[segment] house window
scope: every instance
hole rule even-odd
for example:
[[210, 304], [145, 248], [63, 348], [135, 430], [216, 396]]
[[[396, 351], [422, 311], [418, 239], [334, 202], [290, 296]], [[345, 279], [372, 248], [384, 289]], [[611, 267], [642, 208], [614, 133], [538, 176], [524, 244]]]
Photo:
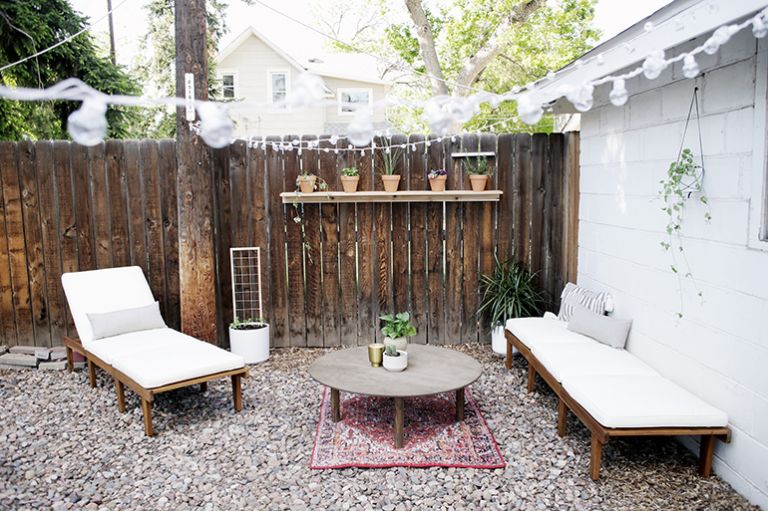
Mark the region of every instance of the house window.
[[268, 85], [269, 101], [274, 104], [282, 103], [286, 100], [290, 86], [289, 74], [287, 70], [270, 70], [268, 73]]
[[362, 106], [370, 106], [372, 103], [372, 89], [339, 88], [338, 93], [338, 113], [341, 115], [348, 115], [353, 114], [356, 110]]
[[234, 73], [225, 73], [221, 75], [221, 86], [222, 84], [221, 94], [223, 99], [236, 99], [236, 78]]

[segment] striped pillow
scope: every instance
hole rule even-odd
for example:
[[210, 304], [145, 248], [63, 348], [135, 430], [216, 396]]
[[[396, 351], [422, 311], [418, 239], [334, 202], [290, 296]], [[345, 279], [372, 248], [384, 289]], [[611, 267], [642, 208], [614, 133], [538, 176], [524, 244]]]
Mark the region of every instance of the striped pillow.
[[579, 305], [601, 315], [605, 313], [608, 308], [607, 305], [610, 300], [610, 294], [606, 292], [598, 293], [576, 285], [572, 283], [567, 283], [561, 295], [561, 306], [557, 318], [563, 321], [568, 321], [573, 314], [575, 308], [574, 304]]

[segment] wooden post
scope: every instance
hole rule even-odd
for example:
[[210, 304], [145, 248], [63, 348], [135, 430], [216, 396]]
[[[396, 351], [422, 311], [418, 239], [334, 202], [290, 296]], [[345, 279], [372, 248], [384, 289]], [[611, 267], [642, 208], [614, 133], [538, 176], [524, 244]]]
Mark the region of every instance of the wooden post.
[[395, 397], [394, 400], [395, 411], [394, 426], [394, 442], [396, 448], [402, 448], [404, 444], [404, 399], [401, 397]]
[[716, 437], [713, 435], [702, 435], [700, 441], [699, 473], [703, 477], [709, 477], [712, 471], [713, 459]]
[[563, 399], [559, 397], [558, 402], [558, 417], [557, 428], [558, 436], [563, 437], [567, 434], [567, 425], [568, 409]]
[[[200, 137], [192, 133], [186, 120], [184, 107], [177, 108], [177, 118], [178, 218], [180, 298], [182, 330], [188, 334], [210, 342], [217, 342], [216, 260], [213, 233], [213, 190], [211, 162], [208, 148]], [[208, 72], [206, 42], [207, 34], [205, 0], [176, 0], [175, 7], [176, 72], [176, 94], [180, 97], [185, 97], [185, 73], [194, 74], [195, 99], [208, 100]]]
[[465, 390], [462, 386], [462, 388], [456, 390], [456, 400], [455, 398], [456, 403], [455, 408], [456, 406], [456, 418], [458, 422], [462, 422], [464, 419], [465, 413], [464, 415], [465, 403]]
[[595, 481], [599, 480], [600, 474], [601, 462], [602, 458], [603, 444], [597, 436], [593, 432], [591, 442], [590, 474], [592, 480]]
[[332, 387], [331, 392], [331, 397], [332, 419], [333, 422], [338, 422], [341, 420], [340, 401], [340, 394], [338, 389], [333, 389]]

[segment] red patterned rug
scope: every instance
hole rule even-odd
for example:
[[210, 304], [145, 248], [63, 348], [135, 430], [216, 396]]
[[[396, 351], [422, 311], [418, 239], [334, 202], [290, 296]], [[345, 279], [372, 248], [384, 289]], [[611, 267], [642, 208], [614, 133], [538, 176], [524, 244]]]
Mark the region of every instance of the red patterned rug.
[[466, 390], [465, 419], [461, 424], [455, 421], [455, 393], [449, 393], [405, 399], [404, 447], [396, 450], [393, 437], [394, 403], [392, 399], [341, 393], [342, 422], [334, 423], [331, 419], [330, 393], [326, 387], [321, 404], [319, 421], [310, 465], [311, 469], [410, 467], [447, 467], [493, 469], [505, 467], [505, 463], [494, 437], [470, 392]]

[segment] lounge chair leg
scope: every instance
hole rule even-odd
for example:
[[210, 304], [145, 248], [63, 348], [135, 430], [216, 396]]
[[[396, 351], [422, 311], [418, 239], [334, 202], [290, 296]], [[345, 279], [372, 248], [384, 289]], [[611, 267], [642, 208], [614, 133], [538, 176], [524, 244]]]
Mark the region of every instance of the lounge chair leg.
[[508, 370], [512, 370], [513, 352], [513, 347], [512, 343], [510, 339], [506, 339], [506, 352], [505, 365]]
[[207, 382], [204, 382], [200, 383], [200, 391], [204, 393], [205, 392], [208, 390], [208, 384]]
[[231, 376], [233, 391], [234, 405], [235, 412], [239, 412], [243, 409], [242, 394], [241, 379], [241, 375], [235, 375]]
[[72, 373], [74, 370], [74, 365], [73, 350], [67, 346], [66, 350], [67, 364], [67, 368], [68, 372]]
[[557, 431], [559, 436], [562, 437], [566, 436], [567, 432], [567, 426], [568, 410], [563, 399], [561, 397], [558, 401], [558, 416]]
[[527, 384], [527, 391], [530, 393], [534, 391], [535, 387], [536, 372], [533, 364], [529, 361], [528, 365]]
[[117, 405], [119, 412], [123, 413], [126, 411], [125, 398], [124, 388], [123, 384], [119, 380], [115, 379], [115, 386], [117, 397]]
[[153, 428], [151, 411], [152, 403], [148, 400], [142, 398], [141, 403], [143, 415], [144, 423], [144, 427], [146, 436], [153, 436]]
[[699, 468], [699, 472], [702, 477], [710, 477], [712, 470], [713, 459], [715, 444], [715, 436], [711, 435], [702, 435], [700, 442]]
[[592, 434], [591, 445], [590, 474], [593, 481], [597, 481], [600, 476], [601, 463], [603, 447], [603, 443], [599, 440], [595, 434]]
[[96, 381], [95, 364], [89, 359], [87, 359], [88, 376], [90, 385], [93, 388], [97, 387], [96, 386]]

